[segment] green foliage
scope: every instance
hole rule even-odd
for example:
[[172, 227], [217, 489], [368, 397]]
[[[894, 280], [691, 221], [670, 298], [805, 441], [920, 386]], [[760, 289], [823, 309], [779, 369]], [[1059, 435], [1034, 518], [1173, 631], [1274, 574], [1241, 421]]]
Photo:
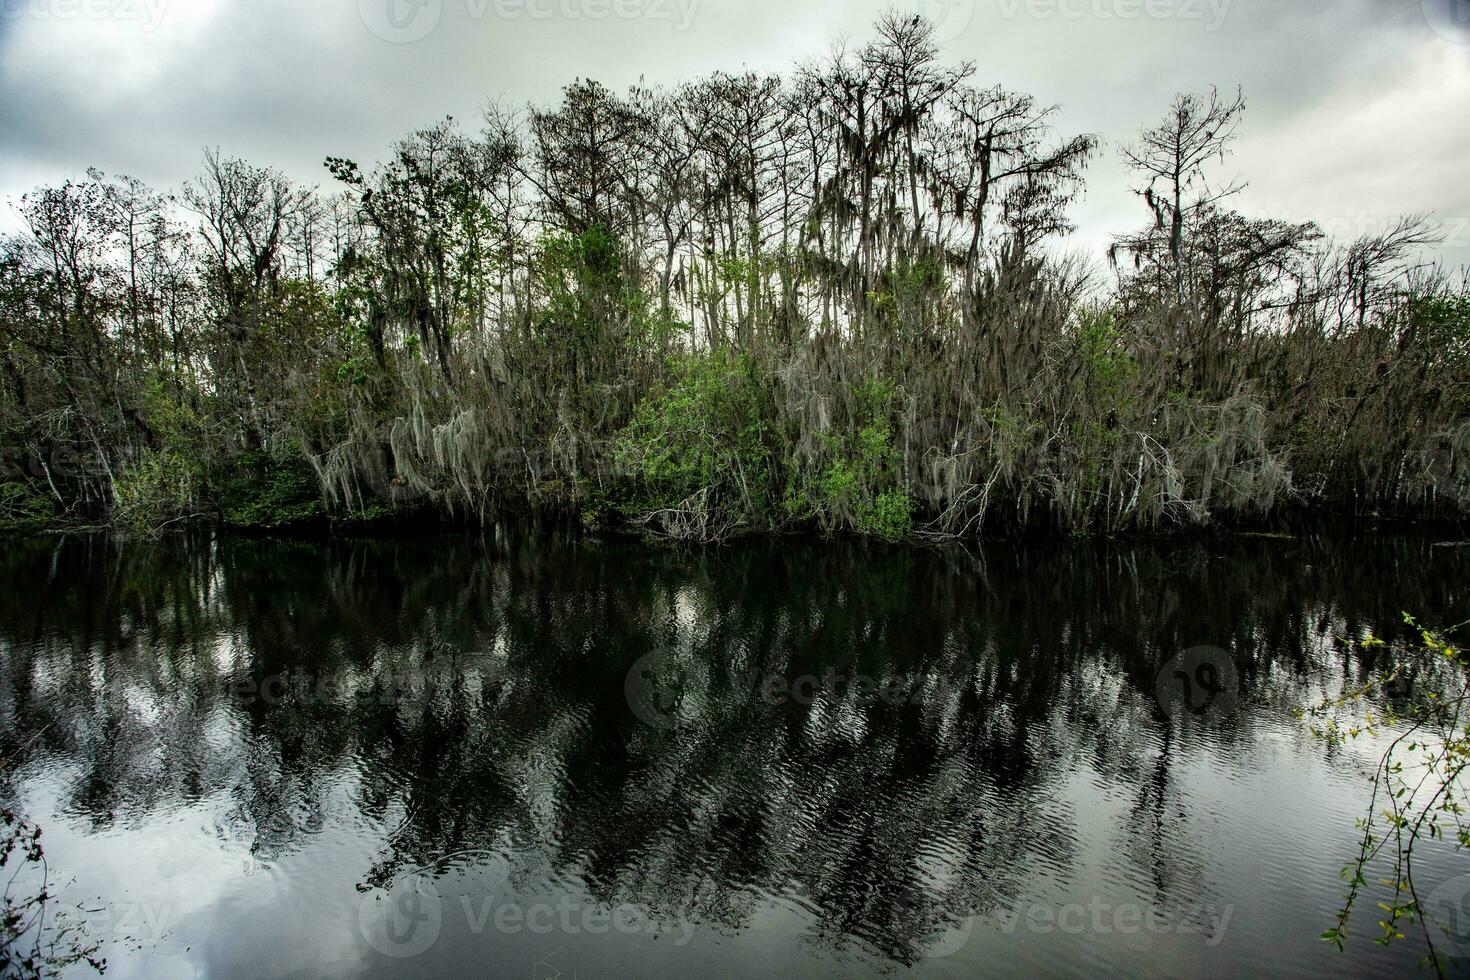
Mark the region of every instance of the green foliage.
[[1462, 292], [1458, 295], [1450, 294], [1411, 297], [1408, 306], [1408, 316], [1411, 324], [1421, 335], [1422, 342], [1427, 350], [1431, 351], [1435, 362], [1442, 365], [1463, 364], [1470, 355], [1470, 292]]
[[636, 515], [680, 507], [700, 493], [711, 493], [739, 524], [765, 524], [773, 511], [773, 462], [769, 439], [769, 418], [772, 408], [748, 356], [717, 354], [679, 358], [673, 366], [675, 380], [662, 392], [641, 402], [621, 437], [617, 457], [621, 468], [631, 477], [633, 489], [626, 508]]
[[582, 232], [553, 234], [542, 238], [538, 273], [546, 301], [537, 316], [545, 342], [570, 354], [572, 366], [581, 365], [598, 353], [614, 357], [651, 349], [661, 350], [672, 340], [691, 331], [690, 325], [668, 310], [659, 308], [638, 277], [626, 274], [622, 243], [606, 228], [596, 225]]
[[168, 379], [160, 374], [150, 379], [140, 387], [138, 397], [142, 416], [164, 452], [180, 458], [198, 460], [206, 450], [205, 423], [190, 403], [177, 399], [170, 390]]
[[28, 532], [42, 529], [51, 525], [57, 517], [56, 500], [27, 483], [16, 481], [0, 482], [0, 532]]
[[1424, 628], [1406, 613], [1403, 621], [1418, 635], [1416, 644], [1393, 644], [1370, 634], [1356, 644], [1374, 671], [1368, 682], [1301, 712], [1316, 736], [1333, 745], [1383, 736], [1388, 744], [1373, 772], [1373, 798], [1358, 825], [1360, 834], [1357, 856], [1341, 871], [1348, 892], [1333, 924], [1320, 937], [1343, 952], [1351, 919], [1377, 861], [1386, 863], [1377, 882], [1390, 891], [1387, 901], [1380, 901], [1377, 943], [1386, 947], [1405, 939], [1405, 929], [1417, 928], [1429, 949], [1427, 961], [1441, 977], [1454, 960], [1444, 949], [1444, 932], [1460, 923], [1439, 921], [1446, 909], [1432, 907], [1414, 881], [1415, 858], [1441, 840], [1460, 852], [1470, 847], [1470, 828], [1464, 821], [1467, 805], [1463, 777], [1470, 762], [1470, 727], [1464, 723], [1470, 700], [1465, 651], [1450, 640], [1445, 632]]
[[133, 531], [152, 532], [179, 521], [198, 515], [201, 476], [196, 465], [175, 451], [164, 449], [146, 453], [119, 474], [113, 486], [114, 504], [114, 517], [118, 525]]
[[[591, 525], [623, 515], [678, 536], [714, 538], [738, 528], [806, 526], [896, 539], [927, 517], [926, 533], [972, 534], [987, 523], [1116, 530], [1270, 517], [1287, 501], [1314, 509], [1450, 517], [1470, 515], [1470, 301], [1462, 285], [1409, 261], [1430, 231], [1414, 220], [1339, 248], [1312, 226], [1233, 214], [1219, 200], [1172, 215], [1164, 186], [1144, 188], [1152, 226], [1115, 241], [1112, 290], [1052, 248], [1098, 140], [1058, 136], [1025, 94], [977, 87], [921, 57], [909, 81], [940, 86], [919, 106], [893, 84], [870, 90], [749, 75], [706, 80], [692, 99], [640, 87], [625, 98], [591, 81], [568, 85], [559, 104], [515, 118], [492, 111], [476, 136], [449, 119], [408, 135], [369, 174], [341, 157], [326, 162], [347, 193], [321, 196], [275, 172], [210, 152], [178, 209], [136, 182], [97, 174], [25, 197], [21, 234], [0, 241], [0, 527], [109, 520], [152, 529], [199, 511], [244, 527], [279, 527], [342, 511], [389, 516], [403, 498], [485, 518], [507, 506], [581, 513]], [[1223, 153], [1234, 125], [1169, 127], [1238, 117], [1241, 102], [1183, 95], [1149, 146], [1159, 151], [1185, 135]], [[892, 67], [929, 48], [921, 21], [890, 24], [858, 60]], [[881, 140], [846, 125], [864, 107], [905, 124]], [[290, 454], [236, 456], [243, 447], [300, 446], [319, 470]], [[1002, 136], [979, 124], [993, 111], [1019, 122]], [[1198, 166], [1174, 172], [1177, 191], [1204, 177]]]
[[614, 322], [613, 316], [631, 309], [641, 311], [647, 302], [639, 290], [628, 290], [628, 283], [620, 274], [621, 265], [617, 239], [602, 226], [594, 226], [579, 233], [548, 234], [541, 242], [540, 280], [546, 299], [539, 316], [542, 331], [549, 341], [557, 343], [576, 361], [584, 360], [600, 348]]
[[[390, 502], [374, 499], [368, 499], [358, 503], [353, 509], [332, 514], [332, 527], [337, 528], [365, 528], [372, 525], [382, 524], [402, 519], [420, 513], [419, 509], [396, 506]], [[316, 519], [319, 514], [311, 514], [301, 519], [307, 521]]]
[[1075, 353], [1079, 363], [1079, 378], [1076, 414], [1070, 425], [1071, 444], [1074, 455], [1072, 466], [1082, 490], [1090, 494], [1103, 493], [1107, 476], [1106, 469], [1114, 458], [1125, 426], [1132, 421], [1139, 371], [1138, 363], [1126, 350], [1116, 311], [1104, 305], [1079, 308], [1075, 330]]
[[374, 365], [366, 330], [360, 327], [355, 327], [344, 333], [344, 357], [337, 363], [332, 380], [339, 386], [354, 387], [366, 384], [372, 375]]
[[891, 541], [898, 541], [907, 537], [913, 529], [913, 505], [908, 495], [900, 491], [886, 491], [876, 496], [869, 507], [864, 508], [858, 515], [857, 527], [859, 531]]
[[874, 312], [887, 316], [909, 314], [918, 305], [942, 295], [947, 283], [943, 267], [936, 261], [926, 258], [912, 261], [906, 259], [899, 262], [894, 269], [883, 276], [883, 289], [869, 291], [866, 295], [867, 301]]
[[829, 461], [814, 479], [804, 479], [799, 475], [788, 487], [784, 502], [789, 515], [802, 519], [813, 519], [826, 530], [849, 530], [894, 541], [908, 535], [912, 529], [913, 502], [902, 485], [901, 462], [890, 417], [896, 390], [890, 381], [871, 380], [850, 389], [853, 416], [850, 426], [823, 437], [824, 457]]
[[219, 499], [221, 515], [226, 524], [236, 528], [261, 530], [287, 527], [322, 519], [326, 515], [317, 479], [308, 461], [298, 454], [288, 453], [273, 454], [256, 451], [242, 454], [233, 461], [230, 475], [220, 488]]
[[1138, 364], [1126, 349], [1115, 311], [1106, 307], [1082, 308], [1078, 314], [1076, 345], [1086, 376], [1086, 390], [1094, 411], [1122, 412], [1129, 407], [1128, 389], [1139, 374]]

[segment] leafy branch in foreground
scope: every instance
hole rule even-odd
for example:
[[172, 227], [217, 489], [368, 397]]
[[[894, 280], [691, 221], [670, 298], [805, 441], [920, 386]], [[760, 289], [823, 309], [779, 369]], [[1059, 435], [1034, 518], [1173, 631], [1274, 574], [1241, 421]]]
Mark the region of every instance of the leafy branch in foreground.
[[[1341, 871], [1350, 888], [1333, 926], [1320, 937], [1344, 951], [1350, 918], [1366, 886], [1369, 866], [1382, 857], [1391, 863], [1391, 873], [1377, 882], [1392, 891], [1390, 900], [1377, 903], [1383, 914], [1375, 942], [1386, 947], [1405, 939], [1405, 930], [1418, 928], [1428, 949], [1424, 962], [1443, 977], [1451, 959], [1436, 942], [1436, 932], [1450, 936], [1448, 927], [1437, 919], [1415, 882], [1415, 851], [1422, 841], [1453, 839], [1456, 851], [1470, 846], [1470, 831], [1465, 822], [1464, 792], [1458, 781], [1470, 758], [1470, 725], [1465, 721], [1470, 684], [1464, 652], [1447, 638], [1457, 627], [1441, 631], [1424, 628], [1406, 613], [1405, 622], [1418, 632], [1418, 644], [1407, 648], [1370, 634], [1358, 644], [1388, 666], [1366, 683], [1304, 711], [1314, 734], [1334, 745], [1388, 732], [1393, 738], [1376, 763], [1367, 815], [1357, 823], [1362, 833], [1356, 858]], [[1364, 711], [1352, 723], [1340, 720], [1341, 710], [1363, 705]]]
[[0, 904], [0, 977], [37, 978], [57, 974], [66, 968], [83, 963], [100, 973], [106, 970], [106, 959], [99, 955], [100, 944], [87, 939], [82, 924], [68, 919], [64, 912], [48, 915], [48, 904], [54, 896], [50, 889], [49, 869], [40, 840], [42, 830], [8, 807], [0, 807], [0, 872], [9, 870]]

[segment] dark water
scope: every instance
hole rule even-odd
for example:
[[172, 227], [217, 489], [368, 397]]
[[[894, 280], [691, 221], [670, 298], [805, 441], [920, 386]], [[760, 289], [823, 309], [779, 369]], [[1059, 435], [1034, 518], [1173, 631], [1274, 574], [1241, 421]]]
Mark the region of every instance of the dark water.
[[[1413, 972], [1419, 948], [1373, 946], [1370, 900], [1345, 957], [1315, 937], [1331, 924], [1367, 791], [1372, 748], [1334, 749], [1313, 738], [1291, 710], [1352, 685], [1371, 665], [1340, 638], [1401, 629], [1401, 610], [1442, 624], [1467, 619], [1466, 550], [1405, 538], [997, 545], [965, 552], [779, 541], [697, 552], [529, 533], [313, 543], [219, 539], [131, 547], [96, 538], [0, 545], [0, 751], [10, 775], [3, 792], [44, 828], [50, 871], [120, 977], [479, 975], [531, 977], [1098, 973], [1201, 975]], [[1228, 651], [1181, 662], [1209, 696], [1158, 700], [1155, 679], [1177, 653], [1204, 645]], [[1426, 882], [1468, 869], [1438, 851], [1423, 858]]]

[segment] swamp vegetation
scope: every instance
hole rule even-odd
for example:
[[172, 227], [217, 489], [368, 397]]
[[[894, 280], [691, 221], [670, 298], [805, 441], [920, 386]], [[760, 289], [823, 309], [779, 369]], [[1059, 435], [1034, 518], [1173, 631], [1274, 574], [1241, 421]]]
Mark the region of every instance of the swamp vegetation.
[[1289, 513], [1460, 517], [1470, 503], [1470, 302], [1462, 280], [1416, 261], [1435, 236], [1416, 216], [1349, 242], [1328, 241], [1317, 226], [1235, 213], [1226, 160], [1245, 102], [1218, 92], [1183, 96], [1121, 152], [1136, 178], [1141, 226], [1094, 266], [1066, 251], [1067, 213], [1101, 140], [1054, 132], [1052, 109], [941, 61], [925, 21], [888, 16], [865, 45], [840, 48], [783, 76], [717, 74], [671, 88], [637, 87], [623, 95], [578, 79], [554, 106], [488, 110], [476, 129], [448, 119], [408, 136], [375, 168], [329, 157], [334, 192], [298, 186], [277, 172], [210, 150], [201, 175], [170, 195], [97, 172], [21, 199], [25, 231], [0, 243], [0, 523], [9, 528], [110, 525], [152, 532], [197, 518], [254, 528], [433, 514], [480, 520], [524, 510], [696, 540], [798, 528], [886, 537], [972, 535], [985, 526], [1109, 531], [1273, 520]]

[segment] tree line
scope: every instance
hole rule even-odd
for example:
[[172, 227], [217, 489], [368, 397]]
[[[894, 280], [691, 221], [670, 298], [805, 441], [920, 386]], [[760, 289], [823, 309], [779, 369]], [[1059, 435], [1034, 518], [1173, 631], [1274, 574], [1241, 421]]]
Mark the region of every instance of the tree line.
[[1115, 240], [1104, 268], [1065, 253], [1068, 213], [1101, 140], [1056, 132], [1053, 108], [941, 60], [927, 21], [888, 14], [865, 45], [840, 47], [783, 75], [717, 73], [676, 87], [636, 86], [622, 96], [589, 79], [567, 85], [558, 104], [515, 111], [492, 104], [474, 130], [451, 118], [407, 136], [375, 167], [329, 156], [332, 191], [297, 185], [278, 172], [210, 150], [201, 174], [170, 195], [98, 172], [21, 198], [24, 231], [0, 243], [0, 523], [12, 527], [111, 524], [152, 531], [202, 517], [250, 527], [431, 512], [485, 519], [524, 509], [709, 541], [746, 531], [806, 528], [890, 537], [972, 534], [989, 525], [1114, 530], [1269, 519], [1293, 512], [1459, 517], [1470, 502], [1470, 415], [1466, 409], [1470, 304], [1464, 282], [1415, 258], [1436, 240], [1426, 219], [1413, 216], [1351, 242], [1330, 242], [1316, 225], [1249, 216], [1230, 209], [1241, 184], [1220, 179], [1246, 103], [1221, 91], [1179, 95], [1160, 121], [1120, 148], [1140, 203], [1140, 230]]

